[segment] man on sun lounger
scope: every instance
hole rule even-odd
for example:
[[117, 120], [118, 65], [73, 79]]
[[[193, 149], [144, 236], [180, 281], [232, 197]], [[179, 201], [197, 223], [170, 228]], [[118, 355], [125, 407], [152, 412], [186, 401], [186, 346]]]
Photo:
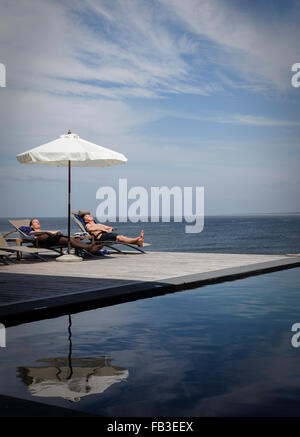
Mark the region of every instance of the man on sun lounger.
[[109, 226], [103, 225], [105, 224], [95, 223], [93, 217], [89, 214], [83, 214], [81, 216], [85, 224], [87, 230], [90, 234], [94, 236], [96, 240], [100, 242], [104, 242], [107, 240], [116, 241], [131, 244], [135, 244], [140, 247], [143, 247], [143, 241], [144, 231], [142, 230], [139, 236], [135, 238], [131, 238], [121, 235], [120, 235], [115, 232], [113, 232], [113, 228]]
[[[58, 245], [67, 246], [68, 244], [68, 238], [62, 235], [61, 231], [54, 231], [42, 230], [40, 224], [39, 220], [35, 218], [30, 221], [29, 227], [27, 226], [20, 227], [21, 231], [30, 236], [34, 236], [38, 241], [39, 245], [43, 247]], [[105, 246], [99, 242], [94, 241], [90, 244], [87, 244], [73, 237], [70, 237], [71, 246], [74, 248], [79, 248], [84, 249], [92, 253], [96, 253]]]

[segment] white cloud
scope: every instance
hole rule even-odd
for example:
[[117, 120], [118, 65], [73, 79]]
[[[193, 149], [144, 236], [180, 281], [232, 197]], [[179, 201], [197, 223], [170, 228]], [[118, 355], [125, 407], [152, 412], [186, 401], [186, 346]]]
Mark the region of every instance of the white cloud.
[[247, 114], [223, 114], [217, 113], [210, 115], [199, 115], [195, 113], [191, 114], [185, 112], [166, 110], [160, 110], [161, 117], [172, 117], [182, 119], [186, 119], [200, 121], [205, 122], [226, 124], [243, 125], [255, 126], [270, 127], [296, 127], [300, 126], [300, 122], [296, 121], [288, 120], [282, 120], [263, 116]]
[[[300, 51], [299, 34], [297, 19], [300, 15], [300, 9], [296, 3], [291, 3], [290, 10], [283, 16], [268, 16], [263, 20], [258, 13], [247, 14], [231, 2], [222, 0], [161, 0], [154, 2], [132, 0], [98, 1], [68, 1], [62, 2], [47, 0], [19, 2], [15, 0], [3, 0], [1, 13], [0, 42], [1, 55], [8, 68], [8, 86], [18, 88], [83, 96], [98, 95], [116, 99], [130, 97], [155, 98], [171, 93], [185, 93], [207, 95], [221, 91], [223, 87], [238, 88], [259, 91], [265, 90], [270, 85], [282, 90], [290, 87], [290, 66], [295, 62]], [[239, 75], [233, 79], [230, 75], [233, 71]]]
[[270, 85], [281, 90], [287, 90], [290, 86], [290, 72], [291, 66], [299, 57], [300, 49], [299, 28], [298, 24], [300, 15], [299, 3], [293, 1], [286, 4], [286, 12], [276, 15], [271, 13], [265, 14], [260, 7], [255, 8], [254, 4], [251, 12], [239, 9], [242, 3], [220, 0], [161, 0], [159, 1], [168, 8], [169, 13], [189, 31], [196, 35], [209, 39], [215, 45], [217, 50], [212, 53], [215, 63], [235, 70], [246, 82]]
[[262, 116], [258, 116], [243, 114], [236, 114], [230, 115], [230, 114], [223, 117], [216, 117], [215, 121], [222, 123], [236, 124], [247, 125], [259, 126], [280, 127], [290, 127], [294, 126], [295, 127], [300, 125], [300, 122], [285, 120], [274, 119]]
[[[49, 95], [45, 97], [44, 93], [11, 91], [7, 89], [5, 94], [1, 95], [3, 105], [0, 106], [0, 128], [2, 132], [0, 143], [2, 154], [12, 155], [46, 142], [67, 132], [69, 128], [87, 140], [109, 147], [123, 144], [122, 140], [145, 124], [158, 118], [159, 114], [148, 110], [140, 111], [131, 107], [125, 102], [118, 100], [109, 100], [101, 98], [93, 99], [87, 99], [76, 96], [72, 98], [61, 95]], [[126, 154], [126, 150], [118, 150], [122, 152]]]
[[[1, 57], [8, 68], [8, 87], [83, 96], [101, 96], [114, 99], [123, 99], [129, 97], [156, 98], [172, 93], [179, 93], [207, 95], [222, 91], [226, 88], [264, 91], [271, 85], [281, 90], [290, 88], [290, 65], [295, 62], [300, 51], [299, 34], [296, 24], [300, 9], [295, 5], [285, 17], [267, 17], [264, 22], [258, 14], [246, 14], [229, 2], [218, 0], [161, 0], [154, 2], [132, 0], [98, 1], [93, 0], [60, 2], [48, 0], [22, 2], [3, 0], [1, 15], [0, 40]], [[239, 74], [234, 78], [230, 76], [232, 72]]]
[[[32, 0], [27, 0], [23, 4], [13, 1], [4, 3], [2, 10], [0, 36], [2, 41], [1, 50], [3, 58], [9, 69], [10, 87], [40, 90], [47, 92], [51, 90], [81, 95], [89, 93], [114, 98], [122, 98], [127, 96], [156, 97], [169, 92], [185, 92], [184, 87], [191, 86], [191, 68], [182, 55], [193, 53], [196, 49], [195, 43], [185, 35], [176, 36], [158, 19], [159, 11], [155, 12], [149, 4], [132, 1], [102, 2], [103, 6], [91, 0], [87, 2], [65, 2], [65, 7], [62, 3], [42, 0], [37, 4]], [[190, 90], [206, 94], [213, 90], [206, 84], [195, 86]], [[91, 19], [95, 23], [91, 27]]]

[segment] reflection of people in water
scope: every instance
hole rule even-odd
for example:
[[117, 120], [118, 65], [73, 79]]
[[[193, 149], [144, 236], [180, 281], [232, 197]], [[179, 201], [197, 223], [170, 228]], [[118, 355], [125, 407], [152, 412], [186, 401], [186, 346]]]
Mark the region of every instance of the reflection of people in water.
[[111, 365], [112, 358], [105, 357], [98, 357], [74, 358], [70, 359], [66, 358], [51, 358], [38, 360], [38, 362], [44, 363], [48, 363], [49, 365], [37, 367], [18, 367], [18, 376], [28, 388], [32, 395], [42, 397], [61, 397], [74, 402], [79, 401], [81, 397], [91, 394], [102, 393], [110, 386], [115, 383], [120, 382], [128, 377], [128, 370], [121, 367]]

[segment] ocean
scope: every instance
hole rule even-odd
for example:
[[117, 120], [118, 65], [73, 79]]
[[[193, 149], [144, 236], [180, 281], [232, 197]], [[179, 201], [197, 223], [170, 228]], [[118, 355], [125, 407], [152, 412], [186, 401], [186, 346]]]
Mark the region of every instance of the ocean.
[[[280, 254], [299, 252], [300, 248], [300, 214], [292, 214], [278, 215], [264, 214], [266, 215], [224, 216], [206, 216], [204, 220], [204, 228], [202, 232], [193, 234], [185, 233], [185, 223], [164, 222], [153, 223], [149, 222], [137, 223], [109, 223], [116, 228], [118, 233], [132, 237], [137, 236], [143, 228], [146, 242], [151, 244], [151, 250], [156, 251], [210, 252], [231, 253]], [[39, 218], [42, 229], [59, 229], [66, 234], [67, 230], [67, 218], [55, 217]], [[0, 232], [5, 233], [11, 231], [12, 227], [5, 218], [0, 218]], [[72, 218], [71, 225], [71, 233], [80, 231]]]

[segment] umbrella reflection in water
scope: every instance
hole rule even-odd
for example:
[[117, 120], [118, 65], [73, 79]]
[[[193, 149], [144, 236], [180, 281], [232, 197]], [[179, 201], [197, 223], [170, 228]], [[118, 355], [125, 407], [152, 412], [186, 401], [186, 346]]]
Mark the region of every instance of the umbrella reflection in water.
[[72, 358], [71, 323], [71, 318], [69, 315], [69, 356], [66, 358], [49, 358], [36, 360], [39, 362], [49, 364], [45, 366], [33, 367], [18, 367], [18, 376], [28, 388], [33, 396], [46, 397], [61, 397], [73, 402], [79, 401], [82, 397], [93, 394], [100, 394], [113, 384], [126, 380], [129, 374], [127, 370], [121, 367], [111, 365], [113, 359], [106, 356], [94, 357], [84, 357]]

